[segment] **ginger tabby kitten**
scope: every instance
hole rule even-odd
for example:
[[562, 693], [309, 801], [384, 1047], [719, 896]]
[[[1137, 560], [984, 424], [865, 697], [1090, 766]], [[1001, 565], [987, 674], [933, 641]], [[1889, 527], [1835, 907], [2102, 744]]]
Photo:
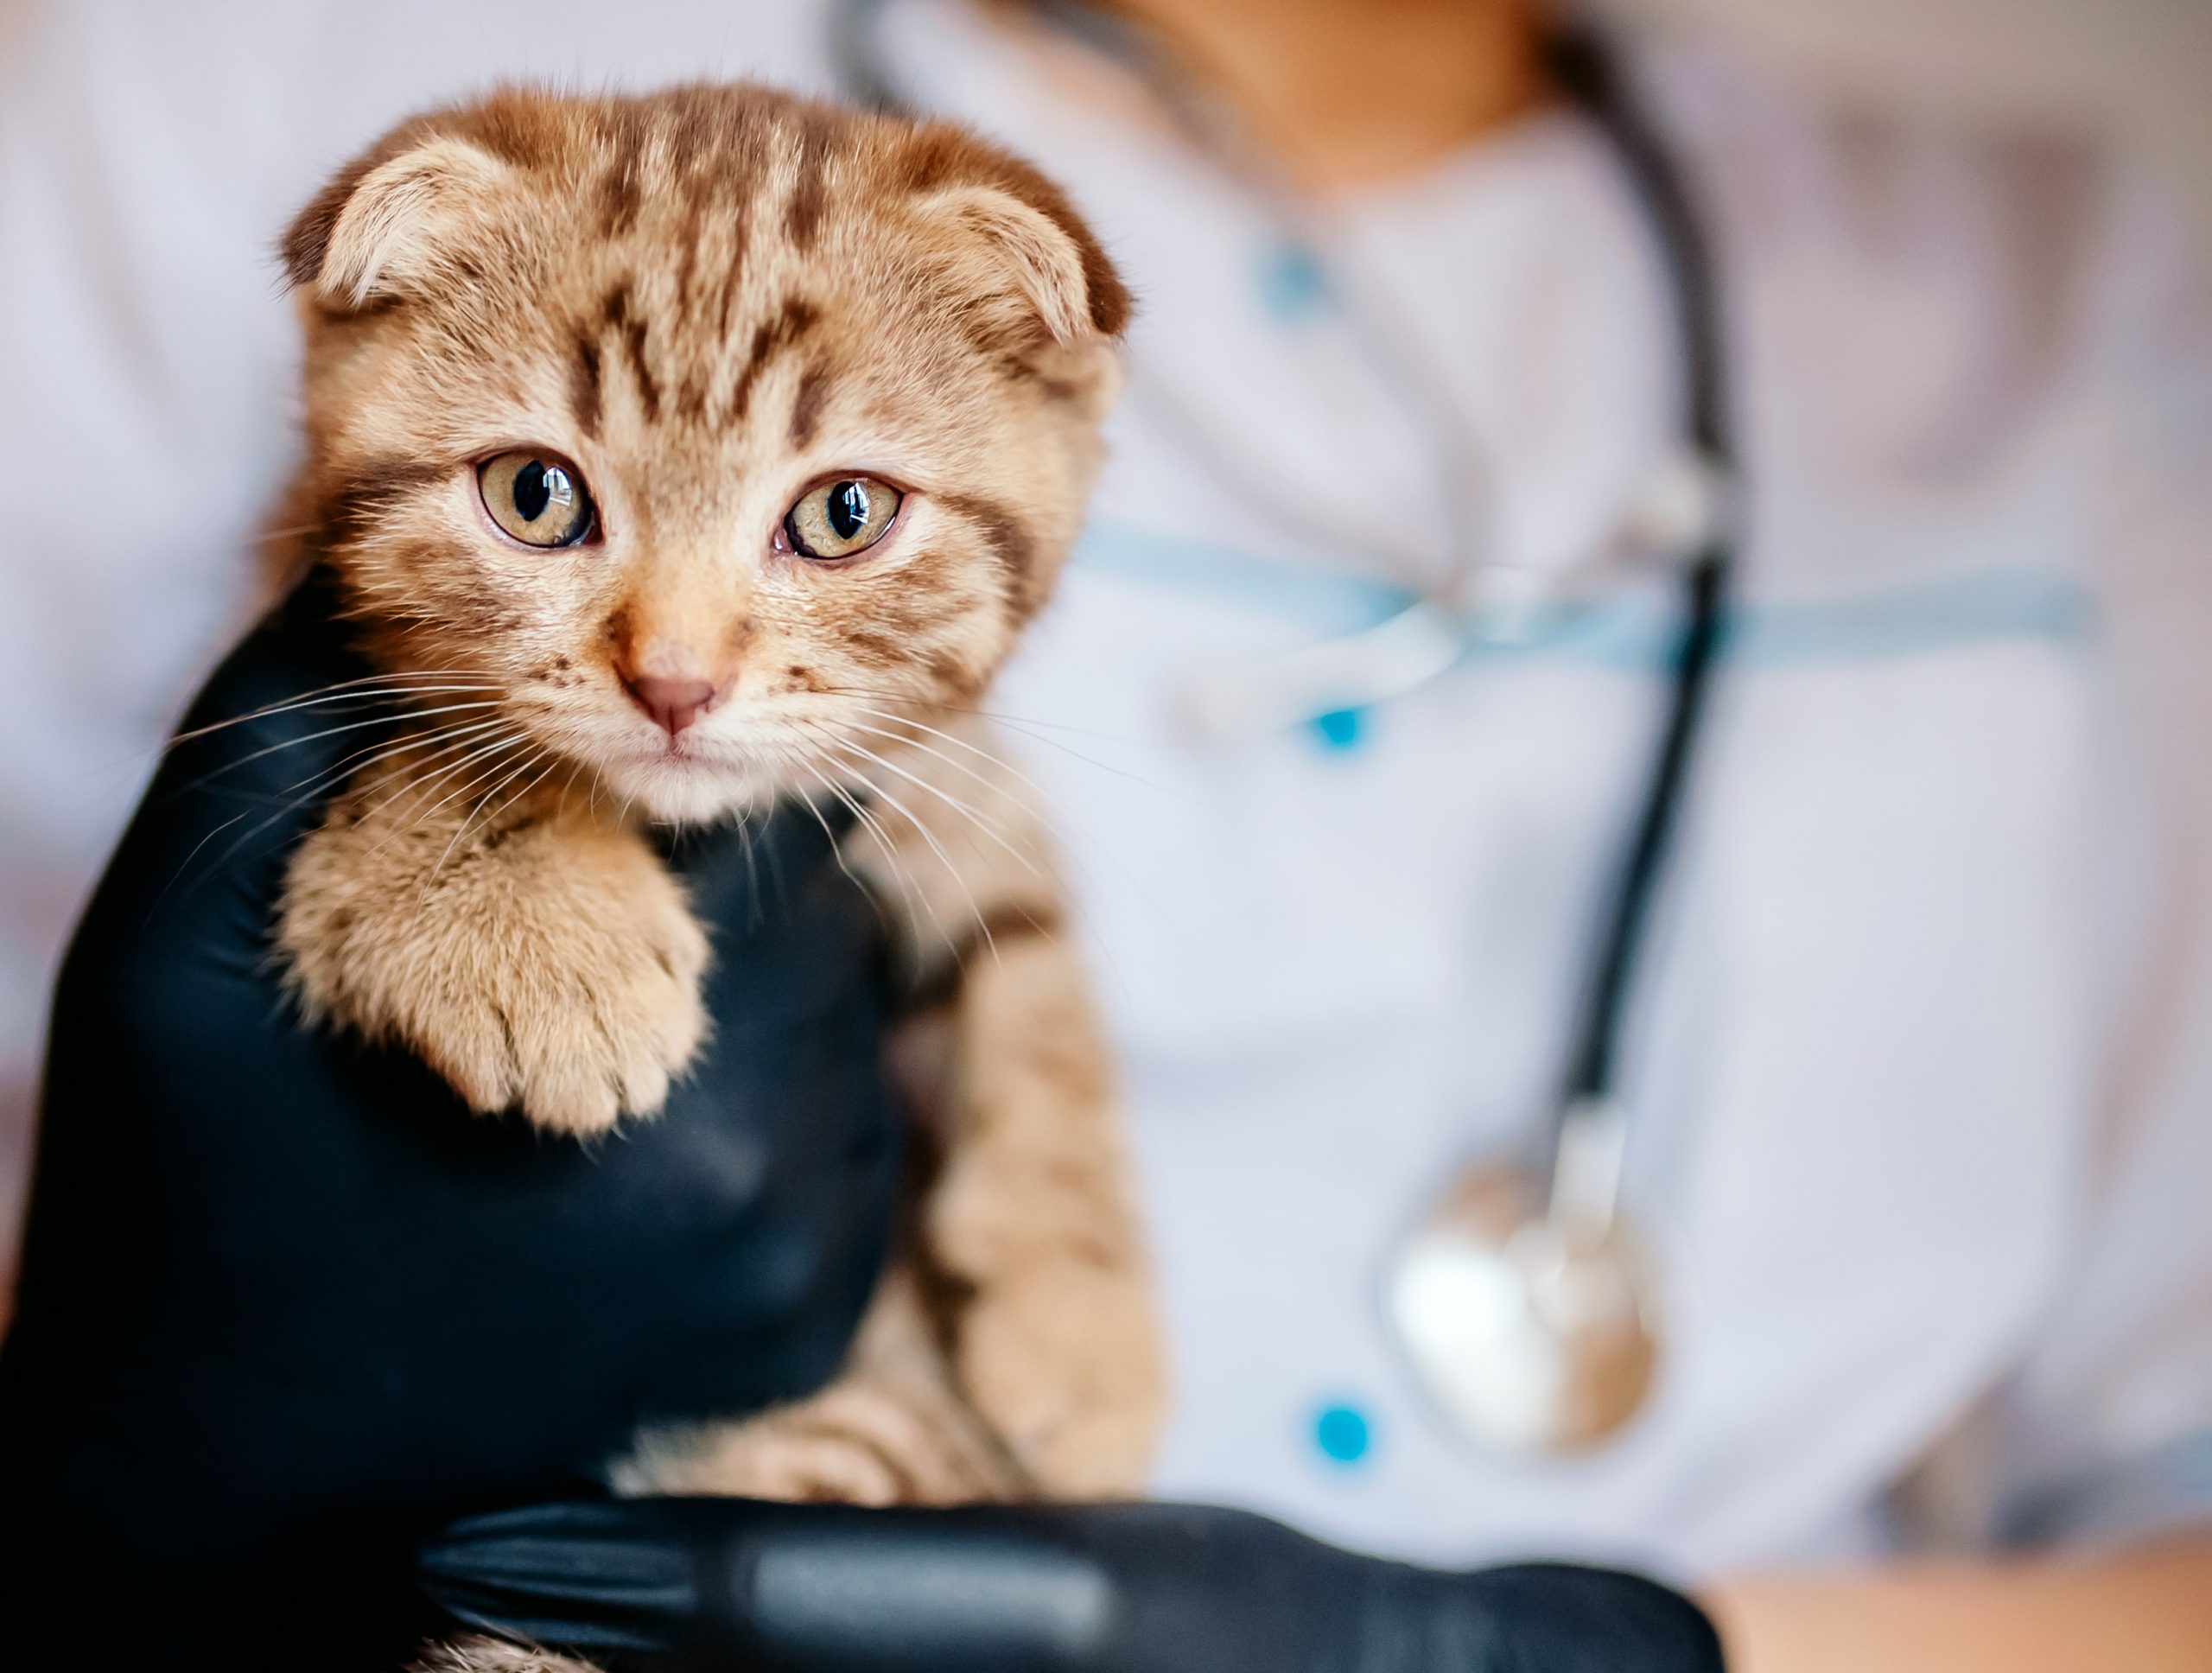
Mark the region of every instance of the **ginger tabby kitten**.
[[306, 329], [307, 458], [291, 500], [384, 677], [413, 694], [404, 744], [359, 771], [291, 864], [277, 944], [308, 1016], [418, 1053], [477, 1107], [586, 1139], [653, 1115], [710, 1027], [697, 993], [709, 943], [642, 831], [645, 822], [709, 822], [786, 797], [860, 802], [843, 858], [885, 905], [906, 968], [937, 993], [938, 1172], [839, 1380], [800, 1403], [723, 1426], [645, 1435], [610, 1472], [622, 1491], [938, 1503], [982, 1497], [1128, 1495], [1140, 1488], [1163, 1402], [1162, 1364], [1107, 1067], [1040, 823], [982, 731], [975, 704], [1054, 583], [1098, 461], [1128, 299], [1102, 251], [1057, 189], [1023, 163], [957, 129], [864, 116], [748, 86], [694, 86], [643, 98], [566, 98], [512, 91], [408, 121], [343, 172], [302, 213], [284, 244]]

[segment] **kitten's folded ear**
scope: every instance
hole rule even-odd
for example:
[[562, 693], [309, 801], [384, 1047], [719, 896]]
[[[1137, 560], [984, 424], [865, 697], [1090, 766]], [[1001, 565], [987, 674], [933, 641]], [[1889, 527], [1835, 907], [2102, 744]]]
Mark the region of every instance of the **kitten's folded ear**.
[[1132, 299], [1100, 244], [1057, 188], [1027, 167], [1006, 157], [986, 180], [949, 184], [928, 193], [918, 203], [925, 225], [946, 235], [945, 260], [955, 284], [973, 295], [1001, 296], [1014, 302], [1063, 347], [1100, 343], [1119, 338], [1131, 315]]
[[408, 141], [404, 129], [334, 178], [296, 218], [280, 246], [291, 283], [310, 289], [325, 306], [345, 313], [436, 285], [452, 272], [452, 257], [484, 220], [499, 188], [512, 178], [511, 166], [466, 139], [436, 135]]

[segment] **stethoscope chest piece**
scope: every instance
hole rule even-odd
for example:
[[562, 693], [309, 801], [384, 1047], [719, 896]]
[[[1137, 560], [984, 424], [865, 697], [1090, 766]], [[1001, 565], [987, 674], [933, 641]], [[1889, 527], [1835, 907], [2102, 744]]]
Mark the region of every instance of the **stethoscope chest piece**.
[[1659, 1323], [1647, 1259], [1613, 1206], [1610, 1158], [1589, 1152], [1611, 1142], [1611, 1134], [1571, 1129], [1548, 1204], [1532, 1177], [1511, 1163], [1491, 1163], [1464, 1171], [1398, 1246], [1385, 1268], [1382, 1306], [1402, 1356], [1441, 1415], [1484, 1450], [1508, 1457], [1554, 1457], [1592, 1449], [1618, 1434], [1645, 1404], [1659, 1358]]

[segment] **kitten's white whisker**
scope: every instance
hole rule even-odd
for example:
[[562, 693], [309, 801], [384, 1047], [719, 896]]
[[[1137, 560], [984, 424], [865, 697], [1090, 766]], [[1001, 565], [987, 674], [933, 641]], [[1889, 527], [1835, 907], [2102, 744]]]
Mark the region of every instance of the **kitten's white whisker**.
[[[967, 804], [856, 743], [831, 735], [832, 747], [868, 760], [930, 792], [986, 836], [1033, 877], [1051, 887], [1056, 894], [1063, 894], [1058, 879], [1031, 856], [1020, 852], [1002, 832]], [[952, 872], [969, 901], [970, 908], [996, 962], [1000, 960], [999, 949], [965, 876], [951, 863], [926, 826], [892, 793], [848, 760], [846, 763], [874, 792], [897, 807]], [[1071, 898], [1068, 902], [1095, 935], [1096, 929], [1081, 904]]]
[[1050, 790], [1000, 755], [921, 722], [881, 710], [865, 708], [861, 712], [892, 722], [891, 727], [878, 727], [848, 719], [832, 722], [893, 742], [900, 743], [931, 756], [988, 788], [1001, 789], [987, 774], [928, 744], [894, 729], [901, 724], [957, 746], [1024, 786], [1064, 812], [1067, 811]]
[[[1077, 817], [1068, 805], [1047, 788], [996, 754], [948, 734], [912, 721], [908, 722], [958, 746], [1001, 770], [1038, 796], [1072, 827]], [[986, 790], [1007, 795], [1006, 787], [976, 768], [955, 760], [925, 743], [887, 729], [847, 720], [842, 723], [852, 729], [905, 745], [931, 755], [957, 771], [961, 772]], [[1117, 864], [1116, 868], [1133, 883], [1136, 881]], [[1033, 807], [1024, 810], [1034, 817], [1039, 811]], [[1021, 805], [1020, 797], [1008, 797], [1018, 805]], [[895, 722], [901, 717], [886, 716]]]
[[[211, 829], [196, 843], [180, 862], [176, 870], [159, 891], [149, 910], [147, 921], [150, 923], [153, 914], [168, 897], [168, 891], [183, 878], [201, 850], [218, 836], [250, 816], [254, 810], [248, 808]], [[225, 859], [228, 858], [234, 849], [226, 851]]]
[[[839, 783], [817, 767], [810, 763], [810, 769], [831, 793], [844, 804], [861, 825], [873, 836], [892, 865], [897, 868], [902, 862], [888, 831], [866, 804], [853, 794], [849, 787]], [[912, 879], [909, 872], [901, 881], [911, 885]]]
[[[1080, 897], [1065, 890], [1061, 877], [1014, 849], [1002, 834], [982, 820], [976, 811], [925, 780], [919, 780], [857, 744], [844, 740], [838, 747], [855, 751], [928, 789], [967, 817], [1035, 877], [1050, 885], [1095, 940], [1103, 948], [1107, 941], [1094, 915], [1082, 903]], [[1149, 907], [1166, 915], [1157, 900], [1126, 868], [1113, 861], [1114, 868]], [[1056, 845], [1055, 856], [1087, 872], [1089, 868], [1080, 855]]]
[[941, 711], [951, 709], [1007, 725], [1040, 728], [1128, 746], [1142, 747], [1154, 747], [1124, 735], [1100, 731], [1068, 723], [1012, 715], [1004, 711], [960, 703], [947, 703], [923, 696], [880, 688], [824, 686], [818, 689], [823, 695], [872, 698], [886, 702], [931, 708]]
[[[902, 894], [918, 898], [920, 887], [887, 830], [859, 798], [809, 760], [800, 763], [842, 804], [872, 836]], [[948, 955], [957, 959], [960, 952], [959, 945], [944, 926], [929, 913], [931, 922], [944, 940]], [[887, 924], [887, 932], [896, 941], [898, 932]], [[879, 922], [882, 921], [882, 908], [879, 903]]]
[[[395, 836], [425, 827], [435, 815], [455, 800], [477, 794], [480, 805], [518, 773], [527, 769], [537, 759], [534, 752], [517, 760], [506, 759], [518, 748], [529, 748], [532, 741], [525, 734], [508, 738], [488, 741], [468, 755], [420, 782], [416, 800], [402, 816], [393, 821]], [[423, 805], [436, 792], [438, 786], [460, 774], [461, 782], [427, 808]], [[489, 791], [485, 790], [486, 780], [496, 773], [504, 774]]]
[[[1198, 799], [1166, 785], [1085, 754], [1053, 737], [1037, 735], [1039, 728], [1129, 747], [1153, 747], [1131, 738], [1064, 724], [1016, 716], [997, 710], [973, 708], [960, 710], [1007, 728], [1038, 743], [1055, 749], [1077, 761], [1177, 800], [1194, 805]], [[824, 687], [824, 695], [880, 698], [893, 702], [917, 702], [900, 694], [859, 688]], [[906, 715], [879, 709], [869, 709], [879, 717], [899, 721], [910, 720]]]
[[[318, 801], [349, 775], [349, 769], [342, 764], [335, 769], [314, 773], [276, 793], [286, 797], [264, 818], [238, 836], [219, 859], [216, 869], [236, 856], [255, 836], [302, 808]], [[267, 798], [257, 797], [248, 807], [208, 832], [190, 851], [179, 869], [179, 876], [207, 841], [250, 816], [257, 808], [267, 805]], [[302, 791], [298, 795], [289, 794], [292, 791]]]
[[[427, 902], [442, 868], [478, 818], [484, 817], [500, 792], [543, 757], [543, 752], [534, 751], [471, 809], [426, 875], [417, 906], [417, 911]], [[493, 824], [513, 803], [535, 787], [559, 760], [553, 757], [544, 770], [505, 800], [489, 817]]]
[[[373, 761], [357, 767], [351, 765], [356, 756], [382, 749], [381, 760], [406, 747], [403, 744], [392, 746], [372, 745], [331, 767], [318, 770], [273, 793], [284, 798], [264, 818], [240, 835], [221, 856], [217, 865], [226, 863], [257, 835], [303, 806], [320, 799], [346, 778], [365, 770]], [[246, 808], [213, 828], [188, 852], [171, 882], [181, 876], [207, 843], [268, 805], [268, 798], [256, 796]], [[180, 795], [205, 786], [214, 775], [210, 773], [175, 792]], [[165, 897], [169, 884], [162, 892]]]
[[[431, 739], [442, 738], [448, 740], [430, 754], [429, 760], [443, 755], [471, 737], [508, 723], [502, 716], [493, 716], [459, 728], [440, 728], [427, 735], [412, 735], [396, 741], [380, 741], [363, 747], [333, 764], [327, 771], [308, 774], [310, 779], [351, 771], [355, 777], [366, 773], [383, 762], [403, 755]], [[304, 779], [286, 788], [295, 791], [309, 780]]]
[[1024, 856], [996, 826], [983, 817], [980, 811], [937, 786], [901, 767], [864, 746], [846, 739], [840, 739], [836, 747], [887, 771], [932, 795], [987, 836], [1033, 875], [1044, 879], [1047, 875], [1033, 856]]
[[[367, 771], [379, 761], [403, 754], [410, 745], [404, 743], [370, 747], [369, 750], [355, 753], [373, 754], [372, 760], [355, 766], [351, 758], [323, 771], [313, 773], [278, 792], [289, 798], [264, 825], [306, 804], [323, 799], [347, 780]], [[435, 753], [441, 755], [453, 746]], [[495, 721], [484, 723], [495, 726], [500, 722]]]
[[[417, 824], [424, 823], [454, 800], [465, 796], [474, 796], [476, 804], [467, 811], [452, 841], [458, 842], [476, 818], [486, 813], [507, 786], [547, 759], [545, 752], [526, 738], [520, 741], [527, 751], [521, 758], [501, 767], [493, 767], [441, 798], [430, 810], [413, 820]], [[481, 789], [481, 781], [493, 771], [501, 774], [487, 789]]]
[[[515, 749], [530, 744], [528, 735], [518, 734], [511, 737], [492, 740], [481, 744], [456, 762], [406, 787], [416, 794], [404, 814], [387, 817], [392, 828], [368, 850], [371, 856], [382, 852], [392, 842], [419, 828], [450, 802], [480, 788], [487, 777], [510, 764], [503, 760]], [[459, 774], [464, 774], [460, 784], [426, 811], [422, 805], [435, 793], [438, 786]]]
[[[842, 843], [810, 794], [798, 797], [800, 803], [816, 820], [830, 843], [832, 855], [841, 872], [869, 901], [877, 916], [880, 928], [889, 933], [890, 926], [885, 918], [882, 902], [876, 897], [876, 892], [854, 874], [846, 860]], [[829, 788], [826, 780], [802, 756], [788, 752], [781, 752], [785, 765], [796, 767], [811, 773], [817, 782]]]
[[[387, 694], [346, 692], [306, 699], [265, 711], [239, 716], [175, 736], [166, 741], [157, 753], [165, 756], [177, 747], [250, 721], [316, 708], [335, 708], [341, 704], [389, 703]], [[218, 767], [187, 789], [260, 755], [308, 740], [296, 739], [282, 741], [270, 748]], [[377, 720], [397, 721], [406, 712], [396, 705], [385, 708], [364, 723], [372, 723]]]
[[444, 706], [425, 711], [397, 711], [340, 725], [270, 745], [229, 761], [173, 792], [179, 795], [204, 786], [219, 776], [276, 753], [372, 727], [403, 724], [409, 719], [427, 718], [438, 715], [498, 707], [496, 702], [479, 701]]
[[348, 701], [375, 702], [397, 697], [456, 693], [463, 691], [497, 691], [498, 685], [486, 682], [431, 685], [397, 683], [410, 677], [376, 676], [342, 683], [174, 735], [164, 742], [164, 750], [235, 726], [313, 707]]
[[[1000, 767], [1041, 797], [1062, 817], [1071, 832], [1078, 825], [1077, 816], [1064, 800], [1005, 760], [964, 740], [911, 719], [870, 709], [862, 712], [879, 715], [895, 722], [912, 724]], [[1166, 911], [1135, 875], [1114, 855], [1101, 849], [1101, 856], [1148, 906], [1165, 919]], [[1091, 871], [1088, 861], [1066, 842], [1055, 843], [1056, 858], [1087, 875]], [[898, 740], [946, 760], [947, 766], [962, 767], [916, 740]], [[880, 736], [893, 735], [879, 729], [845, 721], [855, 729]], [[978, 782], [988, 786], [990, 780], [973, 768], [962, 768]], [[1178, 799], [1191, 800], [1178, 794]]]
[[474, 766], [486, 766], [511, 749], [531, 741], [527, 732], [517, 730], [502, 737], [483, 740], [455, 762], [433, 773], [414, 780], [399, 793], [416, 792], [415, 800], [399, 820], [400, 829], [422, 824], [481, 780], [483, 773], [478, 773], [428, 809], [422, 807], [439, 786]]
[[[810, 758], [801, 757], [798, 763], [836, 799], [853, 813], [856, 821], [873, 836], [888, 862], [896, 870], [901, 862], [887, 830], [861, 800], [826, 773], [819, 763]], [[912, 881], [911, 873], [902, 873], [899, 881], [911, 888]]]
[[[976, 711], [980, 716], [1033, 742], [1050, 747], [1084, 765], [1192, 806], [1199, 805], [1198, 798], [1154, 779], [1088, 754], [1056, 738], [1039, 735], [1034, 728], [1040, 724], [987, 711]], [[1130, 740], [1071, 728], [1063, 729], [1110, 742], [1129, 744]]]
[[760, 907], [759, 875], [749, 821], [741, 815], [738, 825], [738, 833], [748, 874], [748, 928], [757, 921]]
[[559, 757], [548, 755], [543, 769], [528, 782], [512, 793], [490, 817], [487, 824], [494, 824], [516, 805], [537, 791], [550, 775], [564, 767], [564, 763]]
[[[966, 900], [976, 927], [981, 932], [996, 963], [1000, 956], [985, 913], [963, 873], [929, 829], [898, 796], [856, 767], [851, 767], [856, 776], [874, 794], [889, 805], [923, 840], [945, 868], [948, 875]], [[947, 932], [946, 936], [950, 951], [957, 957], [959, 950]]]

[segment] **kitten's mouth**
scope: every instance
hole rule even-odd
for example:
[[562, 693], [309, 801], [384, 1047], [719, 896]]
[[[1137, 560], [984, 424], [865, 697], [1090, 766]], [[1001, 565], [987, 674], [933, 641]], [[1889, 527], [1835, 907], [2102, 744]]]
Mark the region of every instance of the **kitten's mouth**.
[[609, 742], [608, 755], [624, 765], [650, 768], [675, 767], [695, 767], [726, 762], [728, 752], [695, 726], [673, 734], [657, 727], [623, 728]]
[[711, 821], [779, 792], [784, 776], [770, 760], [728, 737], [694, 736], [688, 732], [649, 740], [632, 734], [602, 751], [594, 765], [601, 783], [623, 798], [634, 800], [655, 817], [679, 822]]
[[679, 736], [623, 750], [613, 765], [632, 771], [658, 773], [675, 773], [689, 776], [715, 772], [727, 772], [738, 765], [723, 751], [709, 748]]

